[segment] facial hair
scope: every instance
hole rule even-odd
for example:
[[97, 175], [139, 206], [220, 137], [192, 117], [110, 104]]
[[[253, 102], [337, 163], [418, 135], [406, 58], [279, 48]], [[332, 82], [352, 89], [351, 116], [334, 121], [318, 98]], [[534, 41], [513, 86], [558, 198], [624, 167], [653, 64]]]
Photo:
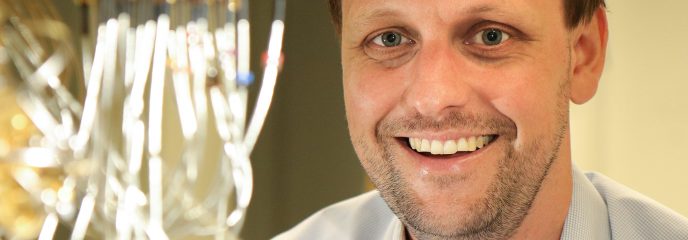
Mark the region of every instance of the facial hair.
[[[366, 143], [363, 137], [359, 137], [354, 141], [362, 150], [363, 155], [361, 162], [373, 182], [391, 209], [417, 239], [504, 239], [514, 234], [527, 214], [552, 164], [556, 159], [568, 126], [566, 106], [557, 106], [562, 111], [557, 113], [556, 123], [548, 136], [540, 136], [516, 146], [517, 129], [515, 123], [504, 115], [491, 115], [462, 112], [450, 112], [440, 120], [431, 119], [417, 114], [411, 118], [384, 119], [377, 124], [375, 144]], [[422, 200], [417, 197], [409, 182], [401, 173], [399, 167], [398, 141], [392, 137], [402, 131], [433, 130], [437, 131], [456, 128], [482, 130], [499, 133], [499, 141], [505, 143], [497, 163], [497, 173], [490, 183], [487, 190], [478, 201], [468, 202], [452, 201], [457, 204], [467, 204], [469, 211], [462, 216], [454, 215], [449, 219], [436, 216], [424, 209]], [[432, 182], [439, 187], [448, 187], [465, 182], [471, 175], [432, 177]], [[376, 150], [370, 146], [379, 146]], [[566, 105], [565, 99], [560, 104]]]

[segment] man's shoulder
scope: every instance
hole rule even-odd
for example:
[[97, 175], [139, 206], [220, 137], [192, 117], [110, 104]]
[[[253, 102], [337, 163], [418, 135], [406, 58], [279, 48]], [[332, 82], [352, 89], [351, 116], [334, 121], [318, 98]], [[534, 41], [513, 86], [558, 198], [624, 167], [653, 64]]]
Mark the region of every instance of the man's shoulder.
[[372, 191], [350, 199], [329, 206], [315, 213], [290, 230], [275, 237], [274, 239], [381, 239], [388, 234], [388, 230], [393, 227], [398, 220], [388, 207], [377, 191]]
[[606, 203], [610, 222], [611, 232], [613, 239], [688, 239], [688, 219], [665, 206], [601, 174], [592, 172], [585, 174], [588, 179], [595, 187]]

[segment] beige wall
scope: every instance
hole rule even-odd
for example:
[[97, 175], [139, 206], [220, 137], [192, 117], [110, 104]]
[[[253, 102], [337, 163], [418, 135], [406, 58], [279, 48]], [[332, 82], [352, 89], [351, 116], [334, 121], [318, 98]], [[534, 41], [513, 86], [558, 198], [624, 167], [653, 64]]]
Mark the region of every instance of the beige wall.
[[572, 108], [572, 142], [574, 160], [582, 169], [599, 171], [630, 187], [651, 197], [683, 214], [688, 216], [688, 13], [688, 1], [672, 0], [645, 1], [640, 0], [608, 0], [610, 37], [606, 70], [596, 97], [590, 103]]

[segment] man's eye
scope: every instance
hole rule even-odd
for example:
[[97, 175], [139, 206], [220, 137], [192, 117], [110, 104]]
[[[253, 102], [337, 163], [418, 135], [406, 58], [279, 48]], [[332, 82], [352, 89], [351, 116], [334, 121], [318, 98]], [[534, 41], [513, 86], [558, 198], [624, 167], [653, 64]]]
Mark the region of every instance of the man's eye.
[[487, 29], [479, 32], [474, 36], [472, 38], [470, 42], [489, 46], [493, 46], [501, 44], [510, 38], [510, 35], [498, 29], [491, 28], [493, 29]]
[[404, 43], [408, 43], [410, 40], [399, 33], [390, 31], [391, 32], [385, 32], [377, 36], [373, 39], [373, 43], [380, 46], [385, 47], [393, 47], [398, 46]]

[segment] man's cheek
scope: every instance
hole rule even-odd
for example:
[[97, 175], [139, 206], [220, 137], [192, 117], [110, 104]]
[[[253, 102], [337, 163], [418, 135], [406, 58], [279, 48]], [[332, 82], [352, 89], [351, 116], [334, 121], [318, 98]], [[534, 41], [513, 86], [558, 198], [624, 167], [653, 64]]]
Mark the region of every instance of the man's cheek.
[[352, 75], [345, 85], [348, 104], [350, 104], [351, 109], [346, 110], [353, 111], [364, 117], [373, 118], [381, 118], [395, 106], [400, 103], [403, 90], [401, 86], [397, 85], [398, 81], [392, 79], [381, 77], [385, 74], [368, 74], [364, 75]]
[[364, 132], [373, 132], [370, 130], [374, 130], [376, 109], [379, 108], [377, 100], [371, 96], [369, 92], [362, 89], [355, 84], [347, 84], [345, 91], [345, 98], [346, 112], [349, 124], [349, 130], [353, 137], [360, 137], [368, 134]]

